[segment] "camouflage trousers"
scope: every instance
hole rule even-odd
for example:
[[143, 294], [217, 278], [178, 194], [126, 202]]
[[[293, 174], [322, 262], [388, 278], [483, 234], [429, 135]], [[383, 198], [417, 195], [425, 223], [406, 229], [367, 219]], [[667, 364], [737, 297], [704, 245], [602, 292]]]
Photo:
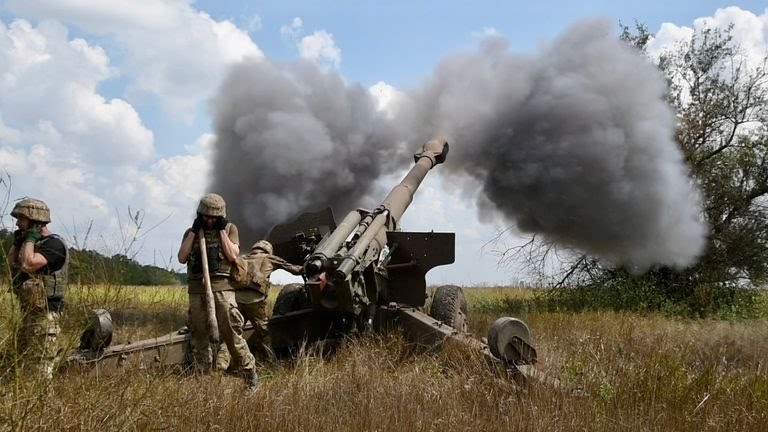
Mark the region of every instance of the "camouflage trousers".
[[[271, 347], [267, 325], [268, 317], [267, 302], [262, 300], [257, 302], [249, 303], [238, 303], [238, 307], [241, 313], [244, 317], [246, 323], [250, 321], [253, 325], [253, 333], [247, 340], [248, 345], [252, 353], [261, 360], [271, 360], [275, 357]], [[228, 368], [230, 361], [230, 357], [226, 347], [222, 347], [217, 356], [216, 365], [217, 369], [224, 370]]]
[[22, 324], [17, 334], [17, 352], [21, 354], [24, 371], [44, 379], [51, 379], [56, 365], [59, 350], [57, 341], [60, 330], [61, 313], [45, 309], [29, 308], [23, 308]]
[[[243, 371], [249, 371], [254, 369], [255, 363], [254, 359], [243, 336], [244, 318], [238, 309], [233, 290], [213, 292], [214, 303], [220, 339], [232, 355], [234, 364]], [[205, 294], [189, 294], [189, 326], [191, 333], [191, 342], [192, 358], [195, 368], [205, 370], [210, 369], [213, 365], [213, 351], [209, 341], [209, 337], [207, 325], [207, 314], [205, 306]]]
[[18, 286], [14, 286], [14, 292], [20, 304], [22, 313], [21, 326], [16, 335], [16, 352], [20, 355], [23, 371], [44, 379], [51, 379], [55, 368], [59, 351], [57, 340], [60, 333], [61, 312], [49, 309], [44, 285], [41, 279], [31, 278]]

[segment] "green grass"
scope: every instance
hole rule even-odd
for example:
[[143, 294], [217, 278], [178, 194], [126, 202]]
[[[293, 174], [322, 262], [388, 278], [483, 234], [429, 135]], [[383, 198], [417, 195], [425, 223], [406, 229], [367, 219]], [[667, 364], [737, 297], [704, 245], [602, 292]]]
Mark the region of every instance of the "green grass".
[[[170, 371], [125, 369], [101, 375], [67, 372], [56, 377], [49, 392], [33, 381], [5, 378], [0, 387], [0, 430], [209, 430], [213, 429], [334, 431], [341, 430], [419, 431], [468, 430], [499, 431], [718, 431], [722, 430], [763, 431], [768, 422], [768, 321], [764, 319], [715, 320], [675, 319], [659, 313], [580, 312], [574, 313], [514, 309], [520, 300], [532, 298], [532, 292], [513, 288], [465, 289], [470, 308], [471, 332], [482, 338], [493, 321], [503, 314], [525, 319], [538, 352], [538, 370], [561, 381], [562, 387], [533, 383], [524, 390], [490, 372], [478, 356], [455, 347], [437, 353], [414, 349], [397, 333], [351, 340], [329, 361], [305, 353], [295, 361], [261, 368], [261, 385], [253, 396], [245, 396], [241, 379], [220, 374], [199, 377], [179, 375]], [[73, 289], [70, 305], [122, 307], [133, 312], [112, 312], [123, 317], [118, 329], [120, 338], [159, 334], [176, 329], [186, 319], [186, 294], [184, 288], [99, 287]], [[5, 297], [2, 308], [10, 307]], [[577, 394], [567, 389], [584, 389]]]

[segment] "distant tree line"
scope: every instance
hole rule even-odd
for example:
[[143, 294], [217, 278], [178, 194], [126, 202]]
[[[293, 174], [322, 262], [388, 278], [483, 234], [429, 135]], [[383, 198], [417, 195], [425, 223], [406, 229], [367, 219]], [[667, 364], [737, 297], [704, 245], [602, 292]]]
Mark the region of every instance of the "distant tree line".
[[[186, 274], [173, 271], [152, 265], [143, 265], [125, 255], [117, 254], [109, 257], [92, 250], [81, 250], [70, 247], [70, 256], [69, 279], [71, 283], [88, 284], [150, 285], [172, 285], [186, 282]], [[13, 232], [6, 229], [0, 229], [0, 256], [2, 260], [0, 271], [4, 281], [10, 272], [6, 254], [12, 244]]]

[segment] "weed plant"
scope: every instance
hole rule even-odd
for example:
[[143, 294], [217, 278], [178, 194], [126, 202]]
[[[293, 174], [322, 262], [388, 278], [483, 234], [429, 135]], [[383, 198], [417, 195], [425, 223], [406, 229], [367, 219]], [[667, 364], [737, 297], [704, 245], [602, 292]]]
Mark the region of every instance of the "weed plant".
[[[221, 373], [185, 376], [171, 369], [123, 369], [101, 374], [74, 372], [59, 373], [49, 386], [22, 378], [0, 383], [0, 430], [178, 430], [449, 431], [718, 431], [722, 430], [763, 431], [768, 423], [768, 321], [762, 318], [745, 320], [679, 319], [656, 313], [585, 311], [580, 313], [527, 310], [521, 314], [503, 309], [508, 299], [532, 299], [535, 295], [518, 289], [491, 289], [468, 289], [471, 331], [480, 339], [499, 315], [514, 315], [525, 319], [538, 352], [537, 370], [560, 381], [560, 386], [532, 382], [521, 388], [505, 377], [492, 373], [477, 354], [451, 344], [441, 351], [411, 346], [399, 332], [348, 339], [331, 358], [322, 358], [308, 349], [294, 360], [261, 366], [259, 387], [253, 395], [245, 394], [242, 379]], [[172, 331], [186, 319], [186, 295], [183, 288], [82, 287], [71, 295], [74, 305], [124, 307], [132, 313], [113, 311], [120, 340]], [[104, 291], [121, 290], [120, 295]]]

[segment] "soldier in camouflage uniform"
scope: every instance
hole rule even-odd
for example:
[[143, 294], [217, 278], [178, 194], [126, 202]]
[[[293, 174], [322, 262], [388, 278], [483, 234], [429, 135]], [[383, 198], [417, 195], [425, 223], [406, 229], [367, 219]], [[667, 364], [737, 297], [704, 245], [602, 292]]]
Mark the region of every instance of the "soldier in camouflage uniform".
[[17, 335], [17, 352], [21, 354], [25, 370], [31, 370], [40, 378], [51, 380], [55, 366], [58, 352], [57, 339], [60, 332], [60, 323], [67, 285], [68, 253], [66, 245], [61, 237], [50, 232], [47, 225], [51, 221], [49, 208], [43, 201], [31, 198], [24, 198], [16, 203], [11, 213], [16, 220], [17, 229], [14, 233], [14, 240], [8, 253], [13, 277], [13, 291], [19, 301], [23, 315], [21, 328]]
[[214, 299], [216, 319], [221, 339], [233, 355], [236, 367], [243, 372], [248, 390], [252, 390], [258, 385], [254, 359], [243, 336], [244, 319], [237, 306], [234, 289], [229, 280], [230, 270], [239, 252], [239, 237], [237, 227], [226, 219], [226, 203], [220, 195], [209, 193], [201, 198], [197, 211], [197, 216], [191, 228], [186, 230], [178, 254], [179, 261], [183, 264], [187, 263], [189, 304], [189, 325], [191, 332], [191, 346], [195, 364], [198, 370], [209, 370], [212, 366], [212, 349], [210, 345], [207, 325], [207, 311], [205, 305], [205, 291], [199, 237], [200, 229], [204, 231], [208, 269]]
[[[238, 259], [239, 270], [243, 275], [239, 275], [235, 284], [237, 305], [246, 322], [250, 321], [254, 328], [253, 334], [248, 338], [248, 344], [253, 353], [258, 353], [261, 358], [270, 359], [274, 356], [270, 346], [269, 337], [267, 326], [268, 314], [266, 301], [271, 287], [270, 276], [274, 270], [283, 269], [295, 275], [301, 275], [303, 270], [302, 266], [289, 263], [278, 256], [273, 255], [273, 247], [271, 243], [265, 240], [259, 240], [251, 248], [250, 253]], [[217, 369], [227, 369], [229, 362], [229, 356], [226, 349], [221, 349], [217, 359]]]

